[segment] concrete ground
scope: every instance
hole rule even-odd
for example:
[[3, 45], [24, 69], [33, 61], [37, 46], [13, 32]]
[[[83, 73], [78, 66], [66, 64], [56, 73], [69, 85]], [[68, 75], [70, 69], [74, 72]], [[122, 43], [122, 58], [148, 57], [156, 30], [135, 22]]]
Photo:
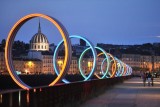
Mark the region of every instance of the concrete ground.
[[90, 100], [81, 105], [81, 107], [160, 107], [160, 78], [154, 78], [154, 86], [149, 86], [148, 87], [147, 82], [145, 87], [143, 86], [142, 79], [140, 78], [134, 78], [127, 80], [120, 84], [116, 85], [110, 89], [106, 90], [106, 91], [104, 94]]

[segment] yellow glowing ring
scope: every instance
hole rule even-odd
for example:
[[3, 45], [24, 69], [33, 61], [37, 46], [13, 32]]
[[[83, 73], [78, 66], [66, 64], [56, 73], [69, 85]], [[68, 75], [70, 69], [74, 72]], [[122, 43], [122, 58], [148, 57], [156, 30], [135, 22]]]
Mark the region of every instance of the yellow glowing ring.
[[111, 57], [113, 61], [113, 64], [111, 65], [112, 67], [112, 75], [111, 73], [110, 78], [114, 78], [116, 74], [117, 64], [115, 58], [109, 53], [107, 53], [109, 57]]
[[66, 72], [69, 68], [71, 57], [71, 53], [70, 55], [71, 49], [71, 45], [69, 37], [67, 32], [63, 25], [57, 20], [56, 19], [49, 16], [42, 14], [37, 13], [33, 14], [30, 14], [25, 16], [15, 23], [15, 24], [10, 31], [8, 35], [7, 42], [6, 40], [5, 55], [5, 59], [7, 68], [9, 73], [12, 78], [16, 83], [19, 86], [24, 89], [29, 90], [31, 87], [27, 85], [22, 81], [21, 80], [16, 73], [14, 67], [13, 68], [12, 53], [12, 45], [14, 41], [14, 39], [18, 31], [24, 23], [31, 19], [36, 17], [40, 17], [45, 19], [49, 21], [56, 26], [56, 27], [59, 31], [64, 41], [65, 50], [65, 54], [64, 65], [62, 69], [62, 70], [59, 75], [54, 81], [49, 84], [49, 86], [52, 86], [61, 80], [66, 73]]

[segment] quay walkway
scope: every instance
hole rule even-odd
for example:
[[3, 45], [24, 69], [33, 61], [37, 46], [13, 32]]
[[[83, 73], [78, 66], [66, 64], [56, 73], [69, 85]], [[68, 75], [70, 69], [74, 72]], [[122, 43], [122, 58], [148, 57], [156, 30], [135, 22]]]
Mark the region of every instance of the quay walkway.
[[126, 80], [122, 83], [116, 85], [111, 88], [109, 88], [106, 92], [101, 95], [87, 101], [83, 104], [82, 103], [81, 107], [160, 107], [160, 78], [154, 78], [154, 86], [149, 86], [148, 87], [147, 82], [145, 87], [143, 86], [142, 79], [137, 77]]

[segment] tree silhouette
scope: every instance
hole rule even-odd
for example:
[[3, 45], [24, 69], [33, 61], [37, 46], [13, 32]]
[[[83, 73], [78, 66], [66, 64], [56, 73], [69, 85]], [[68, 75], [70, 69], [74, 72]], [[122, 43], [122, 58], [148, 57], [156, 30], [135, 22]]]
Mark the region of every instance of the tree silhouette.
[[5, 48], [6, 40], [4, 38], [1, 42], [3, 50]]

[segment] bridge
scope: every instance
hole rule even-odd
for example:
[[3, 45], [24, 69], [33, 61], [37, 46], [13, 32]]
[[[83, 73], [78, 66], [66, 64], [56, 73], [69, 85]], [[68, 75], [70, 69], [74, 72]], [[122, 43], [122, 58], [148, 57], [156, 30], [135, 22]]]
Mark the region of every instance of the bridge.
[[[23, 106], [30, 107], [39, 107], [68, 106], [79, 106], [83, 103], [89, 99], [99, 95], [103, 93], [108, 89], [112, 88], [116, 84], [121, 83], [127, 79], [131, 78], [132, 72], [132, 68], [128, 65], [123, 62], [109, 53], [108, 53], [103, 49], [99, 47], [95, 47], [89, 40], [84, 37], [77, 35], [69, 35], [67, 31], [63, 25], [56, 19], [47, 15], [35, 13], [36, 14], [30, 14], [22, 18], [18, 21], [16, 23], [9, 32], [8, 37], [6, 42], [5, 53], [5, 58], [6, 64], [9, 74], [13, 80], [21, 89], [9, 91], [5, 92], [5, 91], [0, 92], [0, 106], [19, 107]], [[13, 64], [12, 57], [12, 45], [14, 41], [16, 34], [23, 24], [35, 17], [40, 17], [46, 19], [56, 26], [62, 36], [63, 40], [59, 42], [55, 50], [53, 58], [53, 62], [55, 73], [57, 76], [51, 83], [46, 86], [36, 87], [32, 87], [22, 81], [21, 79], [15, 71]], [[71, 43], [70, 39], [74, 38], [82, 39], [88, 44], [88, 48], [84, 50], [80, 56], [78, 63], [80, 75], [83, 77], [83, 81], [72, 82], [67, 80], [65, 77], [66, 74], [69, 69], [71, 61], [72, 53]], [[90, 49], [93, 55], [93, 66], [90, 72], [87, 74], [83, 71], [82, 66], [82, 60], [84, 56]], [[58, 69], [57, 63], [56, 63], [60, 46], [64, 45], [65, 51], [64, 62], [62, 70]], [[102, 58], [99, 72], [95, 72], [95, 68], [97, 64], [99, 57]], [[105, 63], [105, 71], [103, 67]], [[90, 105], [90, 104], [86, 102], [86, 105]], [[63, 81], [63, 83], [59, 82]], [[122, 97], [123, 100], [123, 94]]]
[[[64, 40], [60, 41], [56, 48], [54, 52], [53, 59], [54, 70], [57, 76], [57, 78], [51, 82], [48, 86], [53, 86], [57, 83], [61, 81], [62, 81], [65, 83], [70, 83], [70, 81], [66, 80], [65, 77], [66, 74], [69, 69], [71, 61], [72, 53], [71, 40], [69, 39], [74, 38], [76, 38], [84, 40], [88, 45], [88, 48], [83, 51], [79, 58], [78, 64], [80, 73], [84, 79], [83, 81], [85, 81], [90, 80], [93, 75], [94, 75], [98, 78], [97, 79], [111, 78], [124, 76], [128, 76], [132, 74], [132, 68], [128, 65], [121, 61], [120, 60], [109, 53], [108, 53], [103, 49], [99, 47], [95, 47], [89, 40], [81, 36], [75, 35], [69, 35], [65, 27], [56, 19], [50, 16], [42, 14], [36, 13], [32, 14], [30, 14], [23, 17], [14, 24], [9, 33], [8, 36], [6, 43], [5, 50], [5, 60], [8, 71], [11, 77], [16, 84], [20, 87], [26, 90], [28, 90], [32, 88], [34, 88], [30, 86], [22, 81], [15, 71], [13, 64], [12, 57], [12, 46], [17, 33], [24, 23], [36, 17], [40, 17], [45, 19], [51, 22], [57, 28], [61, 35], [63, 39]], [[93, 55], [93, 66], [90, 72], [91, 73], [85, 74], [85, 73], [82, 68], [82, 60], [87, 51], [89, 51], [90, 49]], [[61, 70], [59, 68], [58, 70], [57, 60], [58, 54], [60, 47], [64, 44], [65, 51], [64, 58], [64, 63]], [[101, 62], [101, 69], [98, 71], [100, 72], [95, 72], [95, 69], [98, 61], [98, 57], [102, 56], [102, 54], [104, 59]], [[105, 60], [107, 64], [105, 66], [106, 69], [104, 71], [104, 64]]]
[[159, 107], [160, 103], [160, 78], [155, 78], [154, 81], [154, 86], [148, 86], [146, 82], [146, 87], [143, 86], [142, 79], [140, 78], [133, 78], [128, 80], [127, 80], [120, 84], [116, 85], [113, 87], [107, 90], [106, 91], [106, 92], [101, 95], [89, 100], [80, 106], [83, 107]]
[[139, 77], [128, 78], [124, 77], [119, 77], [115, 78], [105, 79], [99, 80], [95, 80], [83, 82], [79, 82], [61, 85], [53, 86], [55, 87], [45, 87], [32, 89], [28, 91], [26, 90], [18, 90], [0, 93], [0, 107], [22, 107], [20, 106], [27, 107], [73, 107], [77, 106], [84, 107], [133, 107], [159, 107], [160, 103], [160, 78], [154, 78], [154, 86], [147, 86], [147, 82], [145, 87], [143, 86], [142, 79]]

